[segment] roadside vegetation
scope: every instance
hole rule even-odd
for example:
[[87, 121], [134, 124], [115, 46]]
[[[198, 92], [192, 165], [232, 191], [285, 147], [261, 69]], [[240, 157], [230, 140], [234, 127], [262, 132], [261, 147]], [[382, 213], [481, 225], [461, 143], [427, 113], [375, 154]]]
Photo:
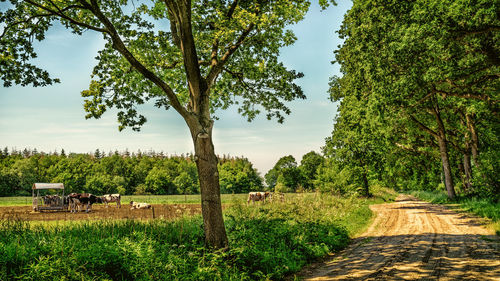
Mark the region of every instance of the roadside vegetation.
[[101, 280], [105, 279], [166, 280], [276, 280], [299, 270], [303, 265], [330, 252], [344, 248], [349, 241], [349, 236], [359, 232], [369, 223], [372, 215], [368, 205], [394, 199], [394, 193], [384, 189], [377, 189], [377, 196], [369, 199], [355, 196], [343, 197], [318, 193], [297, 194], [283, 202], [275, 202], [271, 204], [252, 204], [248, 206], [240, 200], [224, 212], [230, 246], [228, 250], [211, 251], [205, 248], [201, 216], [186, 217], [173, 221], [159, 219], [146, 221], [129, 220], [115, 221], [109, 220], [76, 222], [40, 223], [15, 220], [0, 220], [0, 252], [4, 253], [0, 258], [0, 280], [50, 280], [63, 276], [69, 280]]
[[444, 204], [449, 206], [458, 207], [460, 210], [471, 213], [478, 216], [490, 219], [492, 222], [492, 226], [496, 232], [497, 235], [500, 235], [500, 202], [496, 202], [490, 198], [460, 196], [451, 201], [443, 191], [408, 191], [408, 193], [422, 200], [437, 204]]

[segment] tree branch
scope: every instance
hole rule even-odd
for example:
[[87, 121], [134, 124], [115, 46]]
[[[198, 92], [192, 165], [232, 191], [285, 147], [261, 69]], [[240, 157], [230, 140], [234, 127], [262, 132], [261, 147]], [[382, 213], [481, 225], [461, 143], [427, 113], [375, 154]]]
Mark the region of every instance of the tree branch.
[[205, 80], [201, 77], [201, 73], [194, 39], [192, 32], [191, 19], [191, 1], [184, 1], [164, 0], [169, 12], [169, 15], [172, 14], [177, 23], [180, 34], [180, 42], [181, 52], [183, 56], [184, 63], [190, 96], [192, 110], [197, 114], [201, 114], [205, 116], [209, 115], [209, 104], [208, 89]]
[[238, 0], [234, 0], [229, 9], [227, 14], [226, 15], [227, 18], [230, 19], [231, 19], [236, 7], [237, 7], [238, 3]]
[[110, 36], [113, 43], [113, 48], [117, 50], [136, 70], [163, 90], [166, 94], [172, 106], [179, 114], [185, 118], [188, 118], [189, 114], [185, 108], [180, 103], [177, 97], [171, 88], [162, 80], [138, 61], [125, 45], [114, 26], [106, 16], [102, 13], [95, 0], [91, 0], [91, 4], [89, 4], [84, 0], [78, 0], [83, 5], [89, 9], [101, 22], [109, 31], [108, 33]]
[[[435, 89], [435, 93], [436, 93], [440, 94], [443, 98], [446, 98], [448, 96], [452, 96], [469, 99], [473, 99], [480, 100], [484, 101], [489, 102], [491, 101], [490, 97], [486, 95], [477, 93], [466, 93], [448, 92], [443, 90], [439, 90]], [[495, 101], [492, 102], [496, 103]]]
[[[85, 28], [103, 33], [108, 33], [108, 31], [107, 30], [84, 23], [77, 21], [61, 12], [55, 11], [35, 2], [34, 2], [30, 0], [24, 0], [27, 2], [41, 9], [65, 19], [74, 24]], [[85, 4], [83, 7], [76, 5], [71, 5], [71, 6], [84, 8], [85, 10]], [[62, 10], [58, 8], [56, 8], [60, 11], [65, 11], [69, 9], [66, 9], [66, 8]]]
[[17, 21], [10, 24], [5, 27], [1, 35], [0, 34], [0, 38], [3, 38], [9, 29], [17, 25], [24, 23], [28, 23], [32, 20], [38, 18], [54, 16], [50, 13], [48, 14], [42, 14], [34, 15], [30, 17], [25, 20], [21, 21]]
[[428, 127], [426, 126], [415, 118], [412, 114], [409, 114], [410, 119], [417, 124], [418, 127], [429, 134], [437, 138], [439, 137], [437, 133]]
[[218, 62], [216, 65], [213, 65], [206, 79], [208, 88], [210, 88], [213, 84], [215, 80], [215, 79], [220, 73], [222, 71], [225, 64], [231, 56], [238, 48], [247, 38], [247, 37], [253, 29], [255, 25], [252, 22], [243, 32], [239, 37], [236, 42], [228, 48], [226, 52]]

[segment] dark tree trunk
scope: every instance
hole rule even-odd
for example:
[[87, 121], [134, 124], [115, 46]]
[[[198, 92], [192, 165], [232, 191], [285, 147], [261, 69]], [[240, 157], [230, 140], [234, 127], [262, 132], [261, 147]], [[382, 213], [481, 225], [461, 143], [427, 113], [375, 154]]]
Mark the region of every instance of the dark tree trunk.
[[202, 126], [198, 123], [190, 122], [189, 124], [195, 148], [195, 160], [197, 167], [200, 185], [202, 208], [202, 213], [205, 238], [205, 242], [207, 246], [215, 248], [226, 248], [229, 246], [223, 219], [218, 170], [218, 160], [215, 154], [212, 139], [212, 122], [207, 126]]
[[472, 159], [475, 167], [479, 166], [478, 165], [478, 159], [479, 155], [478, 146], [478, 137], [476, 127], [476, 125], [474, 121], [474, 116], [470, 114], [466, 114], [466, 117], [467, 127], [470, 134], [471, 143], [471, 147]]
[[471, 157], [470, 150], [471, 152], [470, 143], [466, 141], [465, 152], [464, 150], [463, 161], [463, 170], [464, 176], [463, 174], [464, 182], [464, 188], [467, 193], [469, 193], [473, 190], [471, 190], [472, 187], [471, 182], [472, 176]]
[[367, 176], [367, 172], [365, 168], [362, 175], [363, 183], [363, 195], [367, 197], [370, 197], [371, 195], [369, 191], [369, 184]]
[[440, 114], [439, 108], [437, 102], [433, 110], [433, 114], [435, 117], [437, 125], [437, 137], [439, 148], [440, 153], [440, 157], [442, 162], [444, 177], [446, 190], [450, 199], [454, 199], [456, 196], [454, 188], [453, 178], [448, 152], [448, 144], [446, 136], [446, 131], [442, 120]]
[[450, 162], [449, 163], [449, 158], [446, 139], [440, 138], [438, 139], [439, 145], [440, 155], [443, 167], [444, 179], [445, 185], [448, 195], [449, 199], [453, 199], [456, 197], [453, 180]]

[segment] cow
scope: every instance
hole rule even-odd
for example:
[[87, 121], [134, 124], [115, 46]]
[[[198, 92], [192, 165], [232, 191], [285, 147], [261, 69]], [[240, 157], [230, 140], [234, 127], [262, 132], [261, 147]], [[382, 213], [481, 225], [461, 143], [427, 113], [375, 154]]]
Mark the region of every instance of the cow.
[[121, 208], [121, 195], [119, 194], [106, 194], [102, 196], [101, 195], [101, 199], [103, 203], [105, 203], [107, 209], [109, 203], [112, 202], [116, 202], [117, 207], [120, 208]]
[[43, 199], [44, 205], [51, 206], [51, 207], [59, 205], [61, 205], [60, 197], [56, 195], [46, 195], [42, 197]]
[[86, 193], [72, 193], [68, 195], [70, 208], [71, 212], [72, 212], [76, 213], [80, 207], [81, 210], [86, 204], [86, 211], [87, 213], [91, 211], [92, 205], [92, 204], [97, 203], [102, 203], [102, 199], [92, 194]]
[[151, 207], [151, 205], [147, 203], [142, 203], [131, 201], [130, 202], [131, 210], [136, 209], [150, 209]]
[[248, 196], [247, 203], [248, 205], [251, 200], [253, 202], [258, 201], [263, 201], [265, 204], [267, 198], [271, 199], [272, 198], [272, 194], [269, 192], [250, 192]]

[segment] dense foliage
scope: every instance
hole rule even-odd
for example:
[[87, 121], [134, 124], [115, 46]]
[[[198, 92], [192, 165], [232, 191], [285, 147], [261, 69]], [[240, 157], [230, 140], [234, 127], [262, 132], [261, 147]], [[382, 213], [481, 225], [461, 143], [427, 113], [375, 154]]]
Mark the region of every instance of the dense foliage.
[[280, 158], [271, 170], [266, 173], [265, 178], [268, 188], [277, 192], [284, 192], [311, 191], [315, 190], [314, 183], [318, 175], [317, 171], [324, 161], [324, 157], [316, 152], [312, 151], [303, 155], [300, 165], [298, 165], [295, 159], [292, 155], [285, 156]]
[[342, 77], [332, 77], [330, 92], [332, 100], [341, 102], [331, 137], [327, 138], [324, 153], [329, 159], [321, 168], [320, 189], [342, 192], [347, 188], [356, 189], [369, 196], [369, 185], [378, 182], [397, 189], [446, 189], [449, 198], [454, 199], [456, 193], [500, 199], [500, 125], [498, 113], [498, 103], [500, 99], [500, 3], [496, 1], [441, 1], [398, 1], [361, 0], [354, 2], [351, 10], [346, 14], [339, 34], [345, 41], [336, 53], [336, 62], [340, 64]]
[[0, 280], [51, 280], [55, 278], [70, 280], [278, 280], [287, 274], [297, 271], [308, 261], [345, 247], [349, 239], [347, 235], [357, 232], [369, 222], [371, 215], [368, 205], [377, 201], [354, 198], [344, 198], [323, 194], [301, 194], [293, 199], [287, 197], [287, 202], [249, 206], [237, 204], [224, 213], [231, 247], [228, 251], [209, 251], [204, 246], [201, 217], [185, 218], [177, 221], [155, 220], [143, 222], [130, 220], [122, 221], [62, 222], [58, 224], [31, 224], [20, 221], [0, 221]]
[[[5, 148], [0, 154], [0, 196], [27, 195], [31, 194], [32, 184], [36, 182], [60, 182], [65, 185], [66, 193], [73, 192], [87, 192], [95, 194], [117, 193], [124, 194], [196, 194], [200, 193], [197, 169], [193, 159], [193, 155], [166, 156], [162, 153], [148, 152], [149, 153], [110, 152], [106, 154], [96, 150], [94, 154], [79, 154], [71, 153], [67, 156], [64, 150], [59, 153], [46, 153], [28, 150], [18, 151], [14, 150], [9, 151]], [[218, 168], [220, 172], [221, 189], [222, 193], [243, 193], [263, 189], [262, 180], [247, 158], [223, 156], [219, 161]]]

